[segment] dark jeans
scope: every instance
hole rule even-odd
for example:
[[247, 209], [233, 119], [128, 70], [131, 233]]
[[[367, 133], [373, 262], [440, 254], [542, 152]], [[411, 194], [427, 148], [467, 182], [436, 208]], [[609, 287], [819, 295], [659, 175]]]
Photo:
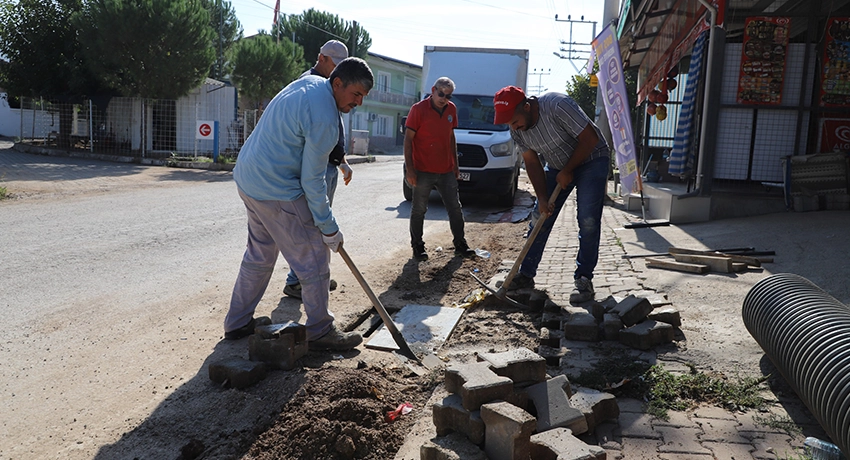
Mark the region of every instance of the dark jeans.
[[[575, 187], [577, 194], [576, 200], [577, 207], [576, 216], [579, 228], [579, 249], [576, 260], [577, 267], [573, 276], [577, 279], [582, 276], [591, 279], [598, 260], [603, 202], [606, 192], [609, 161], [607, 157], [602, 157], [581, 165], [574, 170], [573, 181], [567, 188], [561, 191], [555, 202], [555, 211], [543, 223], [540, 231], [522, 263], [519, 272], [529, 277], [534, 277], [552, 228], [566, 200]], [[545, 168], [547, 190], [551, 194], [556, 184], [556, 177], [560, 170], [553, 169]], [[535, 207], [535, 212], [539, 207]]]
[[458, 192], [458, 184], [454, 172], [440, 174], [423, 172], [417, 172], [417, 184], [413, 189], [413, 194], [410, 223], [411, 244], [414, 248], [418, 245], [424, 244], [423, 239], [423, 228], [425, 215], [428, 208], [428, 202], [431, 190], [436, 187], [441, 197], [448, 214], [450, 227], [453, 237], [453, 242], [456, 247], [460, 244], [465, 242], [463, 214]]

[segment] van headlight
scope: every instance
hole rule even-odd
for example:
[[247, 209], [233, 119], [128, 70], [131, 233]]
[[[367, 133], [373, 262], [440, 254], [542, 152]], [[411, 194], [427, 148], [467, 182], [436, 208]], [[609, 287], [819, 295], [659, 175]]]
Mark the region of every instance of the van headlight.
[[512, 142], [504, 142], [506, 143], [495, 144], [490, 146], [490, 150], [491, 154], [495, 157], [499, 157], [510, 156], [512, 147]]

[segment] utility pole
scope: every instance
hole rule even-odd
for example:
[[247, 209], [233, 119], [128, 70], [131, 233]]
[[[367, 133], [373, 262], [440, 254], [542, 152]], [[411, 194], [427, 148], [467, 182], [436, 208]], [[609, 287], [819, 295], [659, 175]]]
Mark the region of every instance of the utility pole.
[[357, 50], [356, 51], [357, 42], [357, 38], [359, 34], [358, 24], [357, 21], [352, 21], [352, 28], [351, 34], [349, 38], [349, 46], [348, 44], [349, 52], [349, 56], [356, 56]]
[[574, 24], [592, 24], [591, 42], [596, 36], [596, 21], [585, 21], [583, 16], [578, 20], [572, 20], [570, 14], [566, 20], [559, 19], [556, 13], [555, 18], [555, 22], [564, 22], [569, 23], [569, 41], [565, 41], [561, 40], [561, 44], [568, 46], [565, 48], [561, 46], [560, 51], [566, 55], [563, 55], [557, 52], [552, 53], [562, 59], [566, 59], [570, 61], [577, 73], [581, 73], [581, 69], [572, 61], [582, 61], [586, 62], [589, 59], [592, 43], [579, 43], [574, 41], [573, 34]]
[[[534, 71], [529, 73], [529, 76], [538, 76], [538, 85], [534, 86], [528, 88], [529, 92], [534, 91], [539, 95], [548, 90], [548, 88], [544, 88], [542, 84], [542, 76], [546, 75], [550, 75], [551, 69], [540, 69], [539, 73], [535, 67]], [[546, 70], [546, 72], [543, 71]]]

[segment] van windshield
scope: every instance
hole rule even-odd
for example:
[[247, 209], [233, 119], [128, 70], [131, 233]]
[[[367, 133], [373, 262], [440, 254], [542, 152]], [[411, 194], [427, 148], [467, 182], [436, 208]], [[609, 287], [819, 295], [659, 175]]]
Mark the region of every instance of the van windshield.
[[497, 125], [493, 124], [494, 118], [494, 113], [493, 97], [465, 95], [461, 94], [453, 94], [452, 102], [457, 106], [458, 122], [458, 128], [493, 131], [507, 131], [509, 128], [507, 124]]

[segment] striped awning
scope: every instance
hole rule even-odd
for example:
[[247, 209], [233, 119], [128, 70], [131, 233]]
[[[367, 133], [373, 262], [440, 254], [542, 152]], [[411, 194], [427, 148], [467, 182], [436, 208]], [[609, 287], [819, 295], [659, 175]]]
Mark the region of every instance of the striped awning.
[[696, 93], [701, 79], [704, 49], [709, 31], [705, 31], [696, 40], [691, 57], [686, 87], [683, 97], [673, 147], [669, 157], [668, 174], [684, 177], [690, 177], [694, 169], [695, 157], [695, 150], [693, 144], [696, 120], [695, 112], [696, 106]]

